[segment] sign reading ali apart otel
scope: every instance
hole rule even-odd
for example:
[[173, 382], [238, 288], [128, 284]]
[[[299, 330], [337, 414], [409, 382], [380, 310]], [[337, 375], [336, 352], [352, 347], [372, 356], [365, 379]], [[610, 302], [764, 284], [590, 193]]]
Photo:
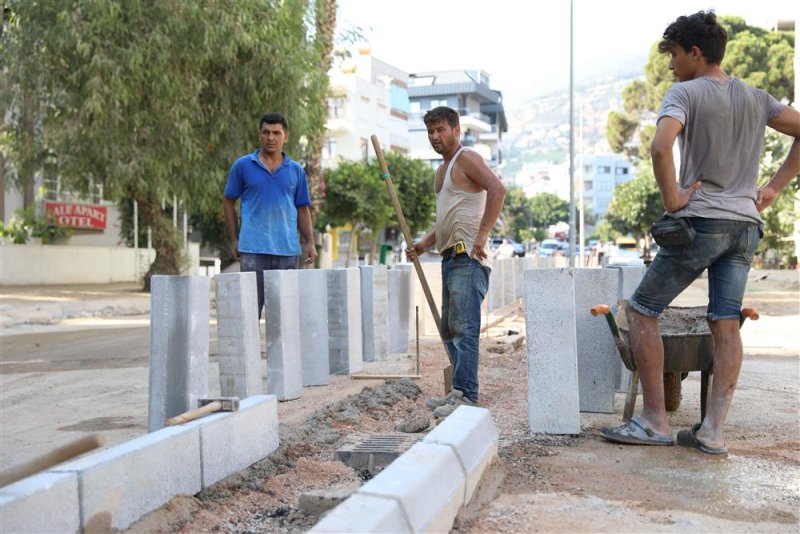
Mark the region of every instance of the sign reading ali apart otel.
[[77, 229], [104, 230], [107, 225], [107, 207], [87, 204], [59, 202], [46, 201], [44, 206], [46, 215], [53, 218], [56, 224]]

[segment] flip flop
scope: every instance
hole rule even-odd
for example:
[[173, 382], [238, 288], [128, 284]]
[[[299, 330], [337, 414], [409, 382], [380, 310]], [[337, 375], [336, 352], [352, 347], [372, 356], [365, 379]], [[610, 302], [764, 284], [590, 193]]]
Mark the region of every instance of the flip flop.
[[636, 445], [648, 445], [669, 446], [674, 445], [673, 437], [669, 434], [661, 434], [654, 431], [645, 423], [638, 416], [634, 416], [625, 424], [619, 427], [613, 428], [608, 427], [600, 429], [600, 435], [604, 438], [612, 442]]
[[727, 454], [728, 450], [726, 446], [718, 447], [714, 447], [708, 446], [702, 443], [697, 439], [696, 434], [697, 430], [701, 427], [701, 423], [696, 423], [691, 429], [678, 431], [677, 440], [678, 444], [684, 447], [696, 449], [708, 454], [717, 455]]

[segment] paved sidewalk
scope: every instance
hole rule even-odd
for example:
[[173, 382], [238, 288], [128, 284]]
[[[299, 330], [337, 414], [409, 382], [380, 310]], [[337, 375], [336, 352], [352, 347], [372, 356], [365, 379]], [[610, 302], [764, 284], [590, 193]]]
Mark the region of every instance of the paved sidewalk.
[[140, 284], [122, 283], [116, 284], [29, 286], [0, 286], [0, 334], [4, 329], [20, 325], [52, 325], [68, 319], [84, 317], [106, 317], [147, 314], [150, 310], [150, 294], [142, 291]]

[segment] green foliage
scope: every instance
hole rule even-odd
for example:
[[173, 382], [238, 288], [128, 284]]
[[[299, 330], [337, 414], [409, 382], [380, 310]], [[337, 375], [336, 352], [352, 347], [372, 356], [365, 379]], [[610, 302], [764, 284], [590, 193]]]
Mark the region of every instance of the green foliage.
[[508, 189], [505, 199], [503, 209], [503, 217], [504, 225], [503, 234], [509, 236], [518, 241], [524, 241], [531, 238], [533, 223], [533, 218], [531, 204], [521, 188], [515, 186]]
[[[795, 207], [800, 187], [800, 177], [796, 177], [791, 184], [784, 189], [773, 204], [761, 214], [764, 224], [764, 236], [759, 245], [760, 252], [770, 249], [777, 249], [779, 257], [793, 255], [794, 242], [784, 239], [792, 235], [795, 222], [800, 215]], [[784, 160], [791, 144], [788, 138], [770, 130], [767, 134], [762, 152], [762, 158], [760, 168], [760, 185], [766, 184], [775, 173]]]
[[[337, 167], [327, 172], [325, 179], [326, 195], [317, 224], [321, 225], [342, 226], [349, 223], [355, 228], [359, 225], [370, 229], [374, 236], [385, 227], [399, 224], [377, 161], [350, 161], [340, 160]], [[433, 190], [433, 171], [424, 161], [411, 159], [400, 153], [386, 153], [385, 157], [401, 207], [412, 237], [429, 227], [435, 216], [435, 198]]]
[[612, 238], [612, 234], [625, 235], [629, 234], [638, 239], [643, 238], [649, 243], [649, 225], [664, 213], [663, 205], [651, 165], [646, 161], [641, 161], [638, 167], [636, 178], [617, 187], [614, 192], [614, 196], [607, 212], [598, 230], [601, 239], [608, 240]]
[[535, 228], [545, 230], [551, 225], [561, 222], [567, 221], [569, 216], [569, 203], [561, 199], [557, 196], [551, 193], [541, 193], [527, 199], [530, 205], [531, 225]]
[[32, 238], [41, 238], [42, 244], [50, 244], [61, 238], [72, 235], [72, 229], [67, 226], [57, 224], [52, 217], [37, 217], [35, 213], [35, 206], [30, 206], [27, 208], [16, 210], [7, 226], [0, 222], [0, 236], [7, 237], [15, 244], [25, 244]]

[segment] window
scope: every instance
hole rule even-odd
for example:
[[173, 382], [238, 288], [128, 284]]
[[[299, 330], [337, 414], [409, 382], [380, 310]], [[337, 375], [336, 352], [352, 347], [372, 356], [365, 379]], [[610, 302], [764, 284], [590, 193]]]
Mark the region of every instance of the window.
[[337, 156], [337, 141], [335, 137], [327, 137], [322, 147], [322, 156], [323, 160], [334, 160]]
[[446, 99], [432, 99], [430, 102], [430, 109], [431, 109], [442, 106], [447, 106], [448, 104]]
[[90, 202], [98, 204], [104, 200], [103, 195], [103, 184], [95, 183], [93, 179], [88, 179], [88, 193], [69, 191], [62, 188], [61, 179], [58, 175], [44, 176], [42, 183], [43, 195], [44, 200], [56, 201], [77, 202]]
[[592, 171], [592, 165], [584, 165], [583, 168], [584, 173], [586, 174], [590, 174]]
[[615, 169], [616, 175], [626, 175], [629, 173], [629, 169], [626, 167], [618, 167]]
[[419, 101], [415, 101], [410, 103], [410, 110], [411, 114], [419, 114], [421, 110], [421, 107]]
[[328, 97], [328, 104], [329, 118], [340, 118], [344, 117], [345, 113], [346, 98], [343, 96]]
[[361, 138], [360, 141], [360, 146], [361, 156], [364, 161], [367, 161], [369, 157], [369, 143], [367, 139], [365, 138]]
[[609, 166], [598, 166], [598, 174], [611, 174], [611, 167]]

